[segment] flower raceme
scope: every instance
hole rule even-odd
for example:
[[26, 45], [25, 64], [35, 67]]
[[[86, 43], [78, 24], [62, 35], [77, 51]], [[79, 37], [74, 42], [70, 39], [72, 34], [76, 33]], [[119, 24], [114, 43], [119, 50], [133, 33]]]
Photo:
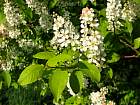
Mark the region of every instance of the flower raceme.
[[9, 37], [12, 38], [17, 38], [20, 34], [20, 30], [16, 28], [18, 27], [18, 26], [21, 22], [21, 15], [19, 13], [19, 8], [13, 6], [12, 3], [12, 2], [5, 1], [4, 8], [4, 14], [5, 14], [8, 25], [8, 29], [7, 27], [9, 33]]
[[103, 36], [101, 36], [99, 31], [98, 30], [99, 22], [98, 24], [98, 19], [97, 19], [93, 9], [91, 8], [85, 7], [87, 8], [83, 8], [82, 13], [80, 17], [81, 23], [81, 29], [80, 34], [81, 32], [80, 43], [80, 51], [84, 53], [87, 57], [89, 62], [92, 63], [96, 64], [97, 67], [98, 65], [98, 67], [102, 65], [105, 60], [105, 58], [104, 58], [106, 54], [105, 55], [103, 44], [103, 38], [104, 40]]
[[122, 27], [122, 25], [119, 21], [118, 19], [121, 17], [121, 11], [122, 5], [121, 4], [121, 0], [107, 0], [106, 16], [106, 17], [108, 21], [109, 26], [108, 24], [108, 30], [113, 31], [116, 29], [119, 29], [121, 25]]
[[41, 27], [44, 31], [48, 32], [49, 28], [49, 25], [51, 25], [47, 23], [49, 23], [48, 17], [47, 19], [48, 15], [48, 10], [46, 6], [46, 5], [41, 2], [40, 2], [37, 0], [26, 0], [26, 5], [27, 3], [28, 7], [35, 11], [35, 13], [39, 15], [40, 16], [39, 23]]
[[[76, 30], [71, 21], [69, 20], [67, 20], [61, 16], [59, 16], [59, 15], [55, 13], [53, 14], [54, 20], [53, 28], [54, 32], [54, 36], [52, 40], [50, 42], [54, 49], [61, 49], [65, 47], [69, 47], [67, 46], [70, 45], [74, 47], [75, 46], [77, 45], [75, 44], [79, 45], [79, 40], [78, 42], [79, 35], [76, 31]], [[74, 49], [76, 49], [75, 47]]]
[[56, 14], [53, 15], [54, 19], [53, 29], [54, 31], [54, 36], [50, 43], [54, 46], [52, 47], [55, 49], [61, 49], [65, 47], [68, 47], [68, 45], [72, 45], [71, 46], [73, 50], [78, 50], [83, 53], [83, 54], [87, 56], [89, 62], [92, 63], [96, 64], [98, 67], [102, 65], [105, 60], [105, 55], [106, 55], [104, 51], [103, 42], [103, 36], [101, 36], [99, 31], [97, 30], [99, 25], [98, 20], [95, 15], [94, 10], [91, 8], [85, 7], [87, 8], [83, 8], [82, 13], [80, 17], [81, 23], [80, 28], [81, 26], [80, 35], [78, 33], [70, 20], [67, 20], [61, 16], [59, 16]]
[[130, 3], [132, 2], [127, 1], [124, 5], [123, 10], [122, 8], [121, 15], [122, 13], [121, 17], [123, 20], [127, 20], [126, 19], [131, 22], [132, 21], [134, 20], [136, 16], [135, 11], [136, 7], [135, 9], [135, 4]]
[[100, 90], [100, 91], [90, 93], [89, 99], [91, 100], [91, 105], [114, 105], [116, 104], [112, 101], [110, 101], [106, 100], [106, 99], [105, 95], [108, 93], [108, 89], [106, 87], [102, 87]]
[[126, 1], [126, 2], [122, 7], [121, 0], [107, 0], [106, 16], [106, 17], [108, 21], [108, 30], [112, 31], [113, 33], [115, 29], [118, 30], [120, 30], [120, 26], [123, 26], [121, 22], [120, 23], [119, 19], [127, 20], [131, 22], [135, 19], [136, 15], [135, 10], [136, 9], [135, 4], [131, 3], [130, 1]]

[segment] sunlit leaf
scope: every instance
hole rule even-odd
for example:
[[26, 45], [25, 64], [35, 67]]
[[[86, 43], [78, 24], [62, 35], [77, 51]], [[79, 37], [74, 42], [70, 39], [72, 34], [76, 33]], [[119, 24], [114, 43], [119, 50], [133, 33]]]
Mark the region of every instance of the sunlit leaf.
[[126, 22], [126, 26], [129, 33], [131, 34], [133, 30], [133, 28], [132, 23], [127, 20]]
[[36, 81], [41, 78], [43, 71], [43, 67], [44, 69], [43, 65], [35, 64], [33, 64], [29, 66], [24, 69], [20, 75], [19, 80], [18, 78], [18, 83], [21, 85], [25, 85], [30, 84]]
[[32, 57], [36, 58], [41, 59], [46, 59], [47, 60], [54, 57], [55, 56], [53, 52], [40, 52], [36, 54]]
[[65, 71], [58, 70], [54, 71], [49, 80], [49, 86], [52, 93], [56, 102], [58, 102], [58, 101], [60, 98], [62, 93], [66, 86], [68, 79], [68, 72], [66, 71]]
[[100, 70], [93, 64], [91, 64], [86, 61], [81, 61], [80, 64], [80, 69], [83, 73], [84, 74], [91, 78], [92, 81], [95, 82], [99, 82], [101, 77], [100, 72]]
[[55, 67], [58, 66], [58, 63], [68, 61], [72, 59], [72, 56], [68, 54], [63, 53], [61, 54], [60, 54], [56, 56], [54, 56], [54, 57], [49, 59], [47, 63], [47, 65], [51, 67]]
[[138, 49], [140, 46], [140, 37], [139, 37], [135, 39], [134, 42], [134, 48]]

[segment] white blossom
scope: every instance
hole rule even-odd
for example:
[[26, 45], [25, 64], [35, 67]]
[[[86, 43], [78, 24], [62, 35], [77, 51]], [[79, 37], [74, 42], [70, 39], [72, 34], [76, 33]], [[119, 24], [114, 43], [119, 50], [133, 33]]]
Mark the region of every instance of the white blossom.
[[135, 19], [136, 15], [135, 11], [136, 7], [135, 9], [135, 4], [133, 4], [128, 1], [124, 4], [122, 11], [121, 12], [121, 18], [125, 20], [128, 19], [129, 21], [133, 21]]
[[1, 49], [6, 48], [9, 41], [3, 38], [2, 39], [0, 42], [0, 47]]
[[9, 37], [11, 38], [15, 38], [16, 39], [21, 33], [19, 28], [18, 30], [18, 27], [21, 23], [26, 24], [25, 20], [23, 18], [20, 14], [19, 12], [19, 8], [12, 4], [12, 2], [9, 2], [6, 0], [4, 6], [4, 13], [6, 17], [7, 22], [6, 29], [7, 32]]
[[105, 99], [107, 98], [104, 96], [108, 93], [108, 89], [105, 87], [103, 87], [99, 90], [101, 91], [98, 91], [90, 93], [89, 99], [91, 100], [91, 105], [114, 105], [116, 104], [112, 101], [107, 102], [109, 101]]
[[42, 48], [44, 46], [40, 44], [35, 42], [31, 39], [21, 39], [17, 40], [17, 41], [19, 45], [19, 47], [35, 47]]
[[103, 44], [103, 39], [104, 39], [100, 34], [98, 30], [97, 32], [97, 29], [99, 25], [98, 20], [95, 16], [94, 10], [91, 8], [85, 7], [87, 8], [83, 8], [82, 13], [80, 18], [81, 22], [81, 32], [80, 30], [81, 34], [80, 43], [81, 44], [79, 50], [80, 48], [80, 51], [84, 53], [87, 56], [89, 63], [95, 63], [98, 67], [102, 65], [104, 61], [103, 62], [105, 55]]
[[51, 26], [49, 18], [48, 20], [49, 15], [48, 14], [48, 10], [46, 6], [43, 2], [39, 2], [38, 0], [26, 0], [26, 5], [27, 3], [28, 7], [35, 11], [35, 13], [39, 15], [40, 16], [39, 23], [42, 29], [46, 32], [48, 32], [48, 31]]
[[118, 19], [121, 17], [121, 8], [122, 10], [121, 0], [107, 0], [106, 16], [106, 17], [108, 21], [108, 30], [113, 31], [116, 29], [119, 29], [121, 25], [122, 27], [122, 25], [119, 21]]
[[6, 71], [11, 71], [13, 68], [13, 64], [12, 66], [13, 61], [11, 60], [0, 60], [0, 69]]
[[7, 30], [10, 32], [8, 32], [9, 34], [10, 39], [11, 38], [15, 38], [15, 39], [21, 34], [20, 30], [15, 28], [16, 29], [11, 29]]
[[[67, 20], [61, 16], [58, 15], [54, 13], [53, 15], [54, 19], [53, 29], [54, 31], [54, 36], [52, 40], [50, 42], [53, 47], [53, 48], [58, 49], [58, 48], [61, 49], [65, 47], [68, 47], [70, 45], [74, 47], [78, 44], [79, 44], [78, 37], [79, 39], [79, 35], [76, 33], [75, 28], [70, 20]], [[76, 50], [76, 48], [73, 49]]]
[[8, 2], [6, 1], [4, 5], [4, 13], [6, 17], [6, 19], [10, 26], [18, 26], [19, 25], [21, 20], [20, 19], [19, 8], [13, 6], [12, 3], [13, 2]]

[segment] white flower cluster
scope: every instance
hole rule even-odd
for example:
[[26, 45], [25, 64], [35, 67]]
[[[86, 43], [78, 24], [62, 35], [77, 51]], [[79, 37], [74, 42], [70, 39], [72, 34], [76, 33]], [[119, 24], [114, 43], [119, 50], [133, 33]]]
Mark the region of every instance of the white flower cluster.
[[11, 29], [7, 30], [9, 31], [9, 37], [11, 38], [15, 38], [16, 39], [21, 33], [19, 29], [15, 28], [16, 29]]
[[16, 38], [20, 35], [20, 31], [21, 30], [17, 29], [18, 25], [22, 22], [21, 19], [21, 17], [19, 13], [19, 8], [13, 6], [12, 3], [12, 2], [5, 1], [4, 8], [4, 13], [6, 17], [6, 19], [8, 23], [8, 28], [7, 28], [9, 33], [9, 37], [12, 38]]
[[6, 29], [6, 27], [2, 24], [0, 24], [0, 35], [4, 36], [3, 35], [5, 36], [7, 34]]
[[6, 48], [8, 43], [8, 40], [5, 40], [3, 37], [0, 42], [0, 49]]
[[31, 39], [21, 39], [19, 40], [18, 41], [19, 47], [35, 47], [42, 48], [43, 46], [43, 45], [36, 43]]
[[121, 12], [122, 16], [121, 14], [121, 18], [125, 20], [128, 19], [129, 22], [130, 20], [130, 22], [134, 20], [136, 16], [135, 10], [136, 8], [135, 9], [135, 4], [133, 2], [133, 4], [128, 1], [124, 4], [124, 6]]
[[4, 14], [6, 15], [6, 19], [10, 26], [18, 26], [20, 23], [20, 18], [19, 9], [15, 7], [14, 8], [11, 2], [7, 2], [7, 0], [4, 5]]
[[93, 92], [91, 93], [89, 97], [91, 101], [91, 105], [114, 105], [116, 104], [112, 101], [107, 102], [105, 95], [108, 93], [108, 89], [105, 87], [104, 87], [99, 90], [101, 91]]
[[120, 23], [119, 19], [127, 20], [126, 19], [131, 22], [132, 21], [135, 19], [136, 15], [135, 11], [136, 12], [135, 8], [136, 10], [136, 6], [135, 4], [130, 2], [131, 1], [126, 1], [126, 2], [122, 7], [121, 0], [107, 0], [106, 16], [106, 17], [108, 20], [108, 25], [109, 23], [108, 28], [108, 30], [113, 31], [116, 29], [119, 30], [120, 26], [123, 26], [121, 22]]
[[[27, 6], [33, 10], [35, 10], [35, 13], [39, 15], [43, 14], [42, 13], [42, 3], [41, 3], [37, 0], [26, 0], [26, 4], [29, 5]], [[43, 6], [43, 8], [44, 8], [44, 7]]]
[[106, 16], [106, 17], [108, 20], [108, 25], [109, 23], [108, 28], [108, 30], [113, 31], [116, 29], [117, 29], [121, 28], [119, 27], [123, 25], [117, 20], [121, 17], [121, 8], [122, 10], [121, 0], [107, 0]]
[[13, 64], [12, 66], [13, 61], [11, 60], [6, 61], [8, 60], [0, 60], [0, 70], [9, 71], [13, 69]]
[[26, 4], [29, 5], [27, 6], [33, 10], [35, 10], [35, 13], [39, 15], [40, 16], [39, 23], [40, 25], [44, 30], [45, 31], [47, 32], [49, 26], [47, 25], [49, 25], [48, 14], [48, 10], [46, 6], [42, 3], [36, 0], [26, 0]]
[[[75, 28], [70, 20], [67, 20], [61, 16], [58, 15], [54, 13], [53, 15], [54, 19], [53, 29], [54, 31], [54, 36], [53, 38], [50, 42], [54, 49], [59, 49], [57, 48], [61, 49], [65, 47], [69, 47], [67, 46], [70, 45], [74, 47], [74, 46], [79, 45], [79, 40], [78, 42], [79, 37], [80, 36], [76, 33]], [[77, 49], [75, 48], [74, 48], [75, 50]]]
[[105, 57], [106, 55], [104, 51], [103, 40], [104, 39], [103, 36], [102, 37], [97, 29], [99, 25], [98, 20], [99, 19], [95, 18], [94, 10], [91, 8], [85, 7], [87, 8], [83, 8], [82, 13], [80, 18], [81, 22], [81, 29], [80, 33], [81, 31], [80, 45], [81, 43], [80, 47], [80, 51], [85, 53], [84, 54], [87, 56], [89, 62], [91, 63], [95, 63], [98, 67], [103, 64], [104, 60], [105, 62]]
[[67, 20], [61, 16], [59, 16], [56, 14], [53, 15], [54, 19], [53, 29], [54, 31], [54, 36], [50, 43], [53, 47], [55, 49], [61, 49], [65, 47], [68, 47], [68, 45], [71, 45], [73, 50], [78, 50], [83, 53], [87, 56], [88, 60], [90, 63], [94, 63], [99, 67], [104, 63], [106, 54], [105, 53], [104, 51], [103, 40], [104, 39], [100, 34], [97, 29], [99, 25], [98, 20], [99, 19], [95, 18], [94, 10], [92, 8], [90, 9], [87, 7], [83, 9], [82, 12], [80, 19], [81, 21], [81, 37], [78, 33], [70, 20], [68, 18]]

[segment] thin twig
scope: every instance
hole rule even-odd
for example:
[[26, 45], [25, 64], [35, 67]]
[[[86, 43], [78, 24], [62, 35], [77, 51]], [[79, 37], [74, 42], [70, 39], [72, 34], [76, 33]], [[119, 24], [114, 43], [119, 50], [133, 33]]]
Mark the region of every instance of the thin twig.
[[139, 51], [138, 51], [133, 47], [121, 39], [120, 38], [120, 42], [124, 44], [130, 48], [134, 51], [135, 51], [137, 55], [139, 55]]
[[135, 58], [139, 58], [139, 56], [135, 55], [131, 55], [133, 56], [124, 56], [124, 58], [128, 59]]

